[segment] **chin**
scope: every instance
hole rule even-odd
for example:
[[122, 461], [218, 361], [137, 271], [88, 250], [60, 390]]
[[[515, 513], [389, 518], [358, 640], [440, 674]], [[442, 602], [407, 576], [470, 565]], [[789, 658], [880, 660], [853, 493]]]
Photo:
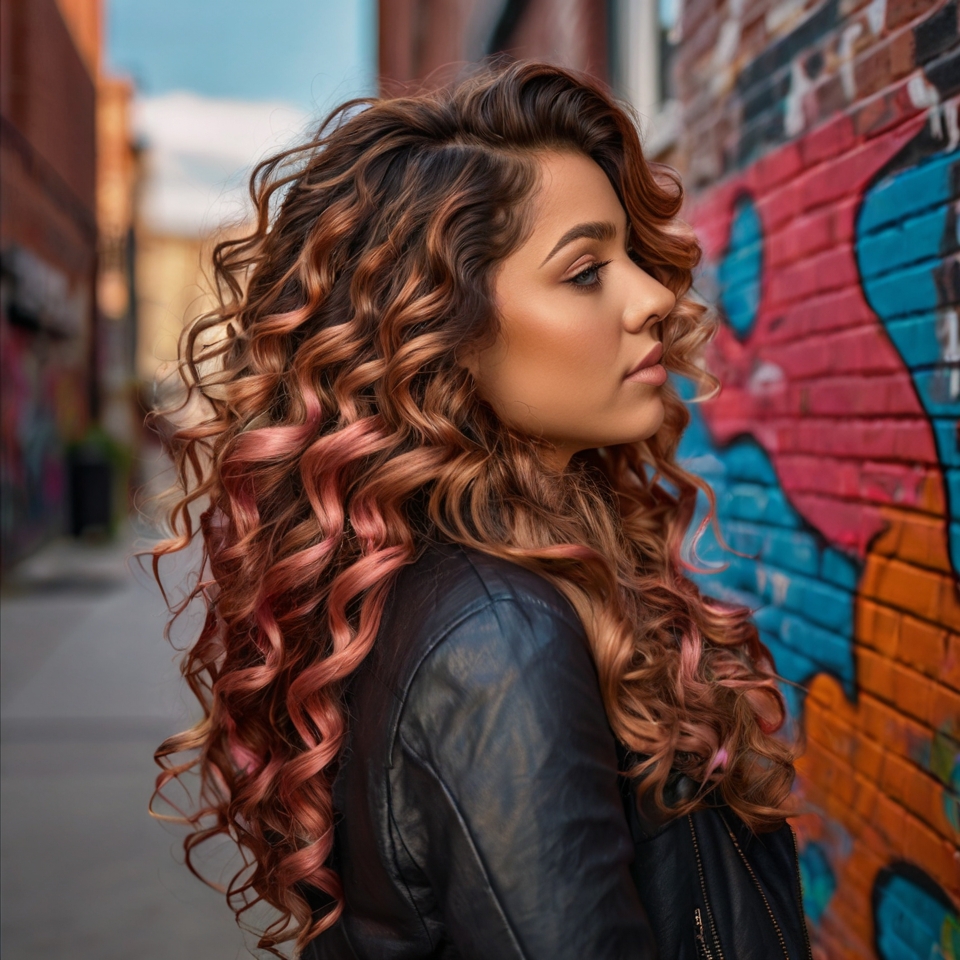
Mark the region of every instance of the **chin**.
[[654, 435], [661, 427], [665, 418], [665, 407], [658, 396], [645, 405], [642, 418], [638, 418], [639, 422], [635, 421], [635, 428], [630, 439], [623, 442], [637, 442], [648, 439]]

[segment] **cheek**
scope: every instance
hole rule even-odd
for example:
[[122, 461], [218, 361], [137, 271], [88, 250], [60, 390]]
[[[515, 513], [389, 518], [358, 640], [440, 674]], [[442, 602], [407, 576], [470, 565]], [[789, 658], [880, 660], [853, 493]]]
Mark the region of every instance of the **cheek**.
[[596, 305], [564, 302], [553, 307], [548, 303], [528, 304], [505, 320], [503, 327], [508, 344], [504, 352], [505, 362], [526, 379], [532, 388], [537, 380], [544, 389], [555, 388], [569, 389], [573, 380], [581, 389], [605, 372], [609, 375], [617, 359], [620, 341], [619, 330], [601, 317], [596, 317]]

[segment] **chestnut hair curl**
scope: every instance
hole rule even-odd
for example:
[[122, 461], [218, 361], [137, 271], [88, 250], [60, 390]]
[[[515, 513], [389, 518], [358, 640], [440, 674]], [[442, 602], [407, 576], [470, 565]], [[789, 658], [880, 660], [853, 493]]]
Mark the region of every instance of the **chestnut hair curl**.
[[[786, 719], [771, 660], [746, 612], [706, 599], [686, 576], [680, 550], [705, 483], [676, 464], [677, 444], [690, 416], [670, 385], [660, 389], [666, 413], [661, 429], [649, 440], [580, 453], [563, 474], [549, 468], [543, 443], [508, 428], [482, 399], [462, 357], [498, 334], [492, 283], [496, 268], [524, 238], [538, 182], [538, 155], [557, 150], [586, 154], [604, 170], [630, 217], [631, 244], [644, 268], [676, 294], [676, 307], [662, 323], [665, 364], [710, 391], [717, 383], [697, 362], [714, 326], [704, 307], [688, 296], [700, 246], [677, 218], [683, 194], [676, 173], [645, 160], [632, 115], [592, 80], [546, 64], [521, 62], [488, 70], [438, 93], [348, 102], [330, 115], [312, 141], [259, 165], [250, 186], [258, 218], [250, 235], [221, 243], [213, 254], [220, 306], [184, 331], [179, 372], [190, 396], [203, 398], [205, 413], [171, 435], [180, 493], [171, 515], [173, 537], [155, 547], [153, 565], [202, 536], [201, 576], [173, 616], [197, 598], [207, 613], [200, 635], [183, 660], [183, 675], [204, 709], [202, 721], [159, 747], [157, 792], [191, 769], [199, 772], [198, 808], [183, 816], [194, 829], [184, 841], [189, 865], [195, 846], [217, 835], [229, 835], [245, 854], [245, 866], [229, 883], [226, 894], [238, 917], [261, 900], [280, 911], [258, 944], [271, 951], [293, 938], [297, 950], [336, 921], [344, 905], [338, 877], [328, 864], [333, 842], [332, 785], [345, 732], [344, 682], [370, 652], [394, 576], [430, 540], [454, 541], [538, 571], [572, 600], [589, 638], [609, 721], [618, 739], [639, 756], [633, 771], [661, 806], [668, 771], [679, 766], [704, 784], [682, 810], [694, 809], [713, 788], [755, 829], [782, 821], [793, 777], [792, 748], [774, 735]], [[304, 893], [311, 886], [327, 895], [327, 907], [314, 913]], [[198, 526], [191, 518], [197, 504], [206, 505]]]

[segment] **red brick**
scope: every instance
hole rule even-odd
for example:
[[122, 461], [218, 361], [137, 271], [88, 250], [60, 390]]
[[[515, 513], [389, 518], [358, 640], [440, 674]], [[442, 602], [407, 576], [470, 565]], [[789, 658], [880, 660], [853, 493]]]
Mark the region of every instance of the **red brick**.
[[896, 81], [912, 73], [916, 66], [916, 57], [915, 38], [913, 30], [908, 29], [902, 31], [891, 40], [889, 48], [890, 52], [890, 74], [887, 82]]
[[784, 454], [778, 458], [777, 469], [784, 487], [792, 491], [813, 492], [837, 495], [842, 497], [855, 495], [858, 488], [858, 478], [857, 463], [850, 461], [844, 461], [830, 457], [821, 457], [790, 454]]
[[[800, 412], [848, 417], [857, 414], [872, 416], [914, 414], [918, 413], [918, 402], [907, 373], [879, 373], [872, 376], [835, 376], [821, 378], [811, 385], [809, 406]], [[792, 385], [798, 391], [801, 385]]]
[[817, 110], [817, 116], [822, 117], [829, 117], [841, 112], [847, 107], [847, 97], [840, 76], [834, 73], [818, 84], [813, 92]]
[[[921, 507], [925, 484], [937, 475], [928, 468], [898, 463], [879, 463], [866, 461], [861, 464], [855, 497], [872, 502], [902, 504], [913, 507]], [[942, 535], [943, 521], [939, 520], [935, 522]], [[892, 552], [899, 552], [899, 548], [893, 548]], [[912, 559], [904, 554], [903, 559]]]
[[799, 512], [819, 529], [827, 539], [842, 548], [862, 553], [868, 544], [885, 526], [884, 518], [877, 508], [867, 505], [852, 503], [814, 494], [798, 494], [793, 497], [794, 505]]
[[798, 215], [802, 207], [802, 199], [799, 184], [794, 181], [783, 185], [757, 201], [757, 209], [765, 230], [769, 233], [777, 229], [783, 224]]
[[792, 243], [791, 252], [794, 258], [799, 258], [822, 251], [831, 247], [833, 243], [832, 216], [828, 213], [815, 213], [798, 219], [795, 223], [790, 225], [792, 236]]
[[777, 330], [777, 340], [806, 336], [827, 331], [845, 329], [867, 325], [876, 325], [876, 318], [865, 302], [859, 290], [850, 288], [816, 295], [808, 300], [792, 304], [781, 315], [783, 321]]
[[855, 287], [859, 282], [859, 276], [851, 245], [847, 245], [834, 248], [819, 254], [813, 261], [816, 283], [815, 290], [819, 293], [846, 287]]
[[838, 202], [831, 207], [830, 211], [833, 233], [833, 239], [836, 244], [849, 243], [854, 242], [856, 230], [856, 214], [859, 208], [861, 198], [857, 195], [852, 198]]
[[886, 16], [885, 25], [887, 30], [892, 30], [922, 15], [931, 11], [933, 5], [927, 0], [888, 0], [886, 7]]
[[804, 164], [809, 167], [836, 156], [852, 147], [855, 142], [853, 123], [849, 116], [842, 114], [821, 125], [803, 137], [800, 145]]
[[884, 89], [894, 80], [890, 44], [886, 43], [875, 47], [866, 52], [855, 61], [854, 68], [855, 83], [858, 97], [865, 97], [870, 96]]
[[849, 330], [839, 331], [829, 340], [832, 369], [838, 372], [855, 372], [860, 374], [875, 373], [894, 373], [902, 371], [902, 362], [891, 347], [889, 342], [877, 324], [867, 326], [859, 326]]
[[928, 422], [922, 419], [912, 420], [904, 420], [895, 421], [891, 426], [889, 437], [893, 439], [892, 449], [887, 445], [886, 456], [900, 460], [937, 465], [938, 460]]
[[822, 164], [800, 180], [797, 185], [801, 192], [801, 205], [804, 210], [812, 209], [826, 203], [837, 201], [860, 191], [879, 166], [895, 151], [894, 144], [903, 138], [903, 134], [880, 141], [870, 141], [848, 152], [833, 162]]
[[785, 182], [797, 174], [803, 169], [804, 163], [800, 148], [795, 142], [791, 142], [761, 158], [754, 166], [753, 170], [754, 182], [758, 193], [763, 194]]

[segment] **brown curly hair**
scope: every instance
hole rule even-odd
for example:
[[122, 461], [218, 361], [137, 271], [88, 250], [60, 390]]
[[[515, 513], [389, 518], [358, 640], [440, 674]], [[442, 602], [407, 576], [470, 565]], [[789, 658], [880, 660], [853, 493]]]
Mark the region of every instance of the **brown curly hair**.
[[[343, 903], [338, 877], [329, 865], [336, 814], [330, 795], [345, 731], [344, 682], [369, 653], [394, 576], [430, 540], [453, 541], [516, 562], [550, 579], [574, 603], [589, 637], [609, 721], [618, 739], [638, 755], [634, 770], [659, 803], [671, 767], [682, 768], [704, 784], [688, 810], [714, 788], [750, 825], [761, 829], [782, 819], [794, 772], [791, 748], [775, 735], [786, 715], [770, 659], [746, 613], [704, 598], [686, 575], [680, 551], [704, 483], [680, 467], [674, 456], [689, 413], [670, 385], [660, 391], [667, 416], [649, 440], [581, 453], [562, 474], [550, 468], [544, 443], [509, 429], [482, 398], [462, 357], [498, 335], [492, 283], [497, 267], [525, 237], [543, 151], [575, 151], [593, 159], [607, 175], [628, 214], [637, 262], [677, 296], [676, 307], [662, 323], [664, 363], [709, 391], [717, 386], [697, 361], [714, 328], [704, 306], [689, 296], [700, 247], [678, 218], [683, 193], [676, 173], [645, 160], [633, 115], [594, 81], [554, 66], [521, 62], [484, 71], [443, 91], [401, 98], [352, 100], [329, 116], [312, 141], [259, 165], [250, 184], [258, 219], [249, 235], [221, 243], [213, 256], [220, 307], [187, 328], [178, 370], [190, 396], [203, 398], [203, 412], [171, 435], [181, 493], [172, 513], [173, 536], [154, 550], [154, 565], [202, 535], [201, 575], [173, 616], [195, 599], [204, 604], [206, 622], [183, 662], [183, 674], [203, 708], [203, 720], [160, 746], [157, 792], [191, 769], [199, 773], [199, 798], [184, 818], [194, 828], [185, 841], [188, 863], [197, 844], [221, 834], [233, 838], [246, 857], [226, 891], [237, 916], [264, 900], [280, 913], [259, 939], [270, 952], [289, 939], [299, 948], [338, 919]], [[329, 907], [314, 915], [304, 894], [309, 886], [327, 894]]]

